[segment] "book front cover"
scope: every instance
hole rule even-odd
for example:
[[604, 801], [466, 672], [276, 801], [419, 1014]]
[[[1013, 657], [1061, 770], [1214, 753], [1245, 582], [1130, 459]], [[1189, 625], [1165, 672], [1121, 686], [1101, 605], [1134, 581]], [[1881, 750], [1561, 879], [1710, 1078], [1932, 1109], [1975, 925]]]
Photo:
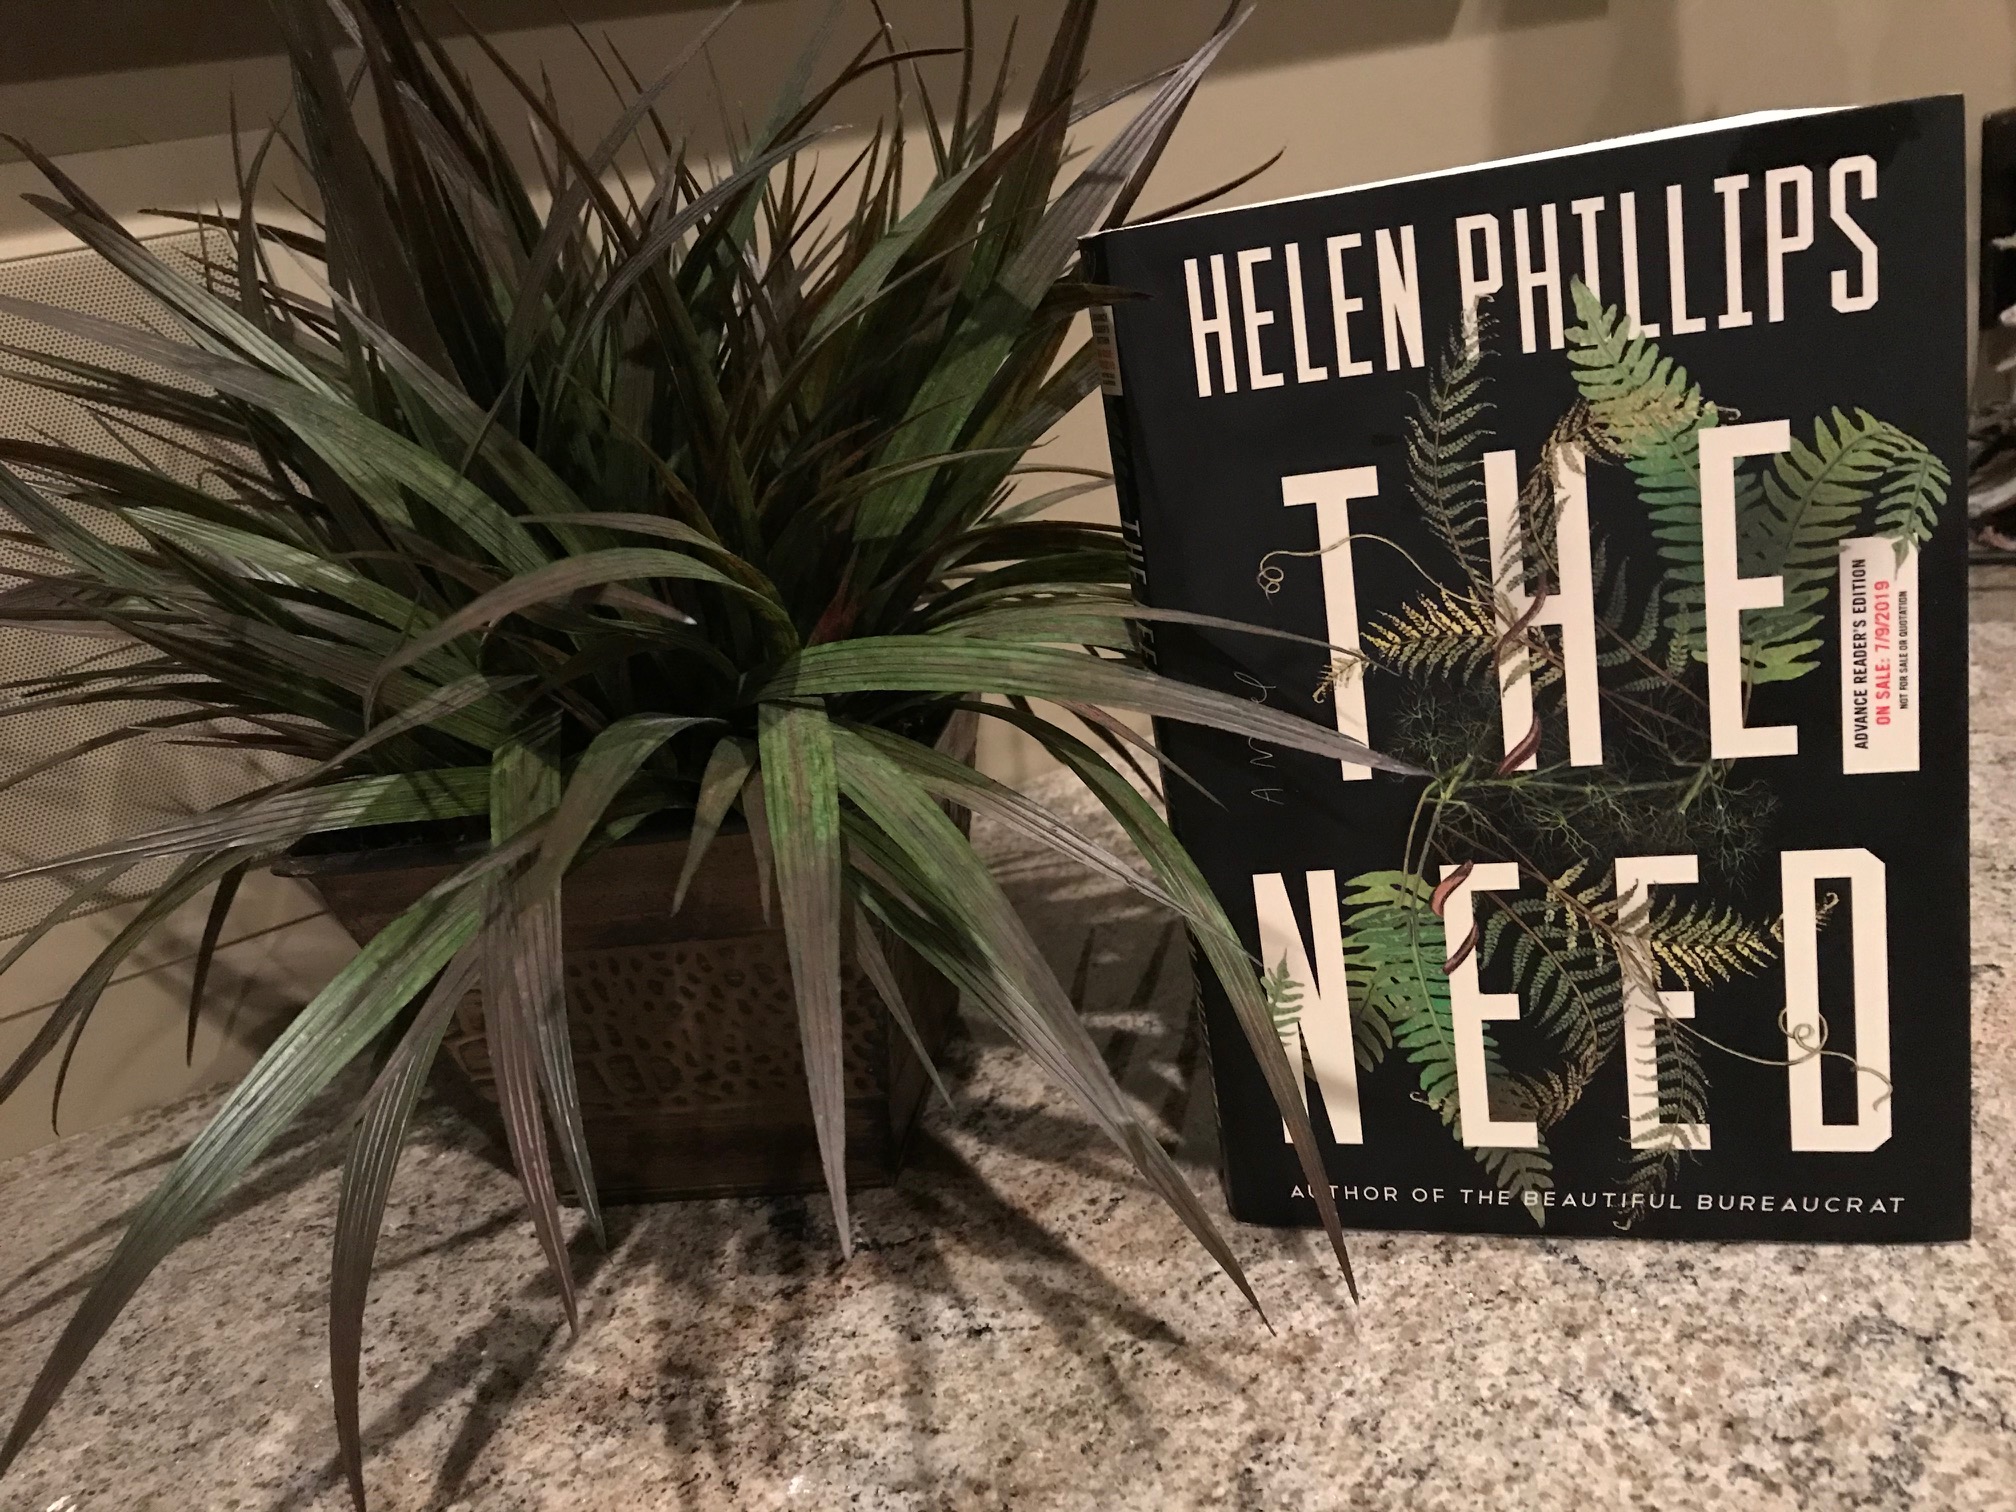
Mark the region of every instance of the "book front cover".
[[[1116, 474], [1145, 601], [1285, 631], [1293, 640], [1158, 624], [1150, 648], [1162, 670], [1331, 723], [1427, 774], [1404, 779], [1181, 725], [1160, 726], [1172, 819], [1245, 938], [1306, 1095], [1346, 1226], [1684, 1237], [1904, 1240], [1965, 1237], [1969, 1226], [1963, 114], [1951, 98], [1740, 123], [1132, 228], [1089, 242], [1090, 276], [1116, 288], [1102, 355]], [[1202, 981], [1232, 1209], [1263, 1223], [1315, 1220], [1280, 1118], [1218, 990]]]

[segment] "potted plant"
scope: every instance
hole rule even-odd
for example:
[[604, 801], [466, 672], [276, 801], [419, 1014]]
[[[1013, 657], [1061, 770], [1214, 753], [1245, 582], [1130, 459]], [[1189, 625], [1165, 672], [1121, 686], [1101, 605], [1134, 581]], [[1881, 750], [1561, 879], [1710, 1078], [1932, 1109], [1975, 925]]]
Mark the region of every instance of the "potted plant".
[[[176, 337], [10, 300], [5, 309], [107, 349], [103, 364], [42, 355], [38, 379], [149, 444], [117, 458], [25, 441], [0, 450], [0, 503], [37, 559], [0, 602], [5, 623], [117, 632], [146, 652], [10, 691], [16, 700], [173, 702], [224, 741], [295, 758], [292, 776], [195, 818], [34, 867], [75, 884], [44, 930], [141, 860], [179, 861], [0, 1080], [0, 1096], [81, 1029], [118, 963], [166, 916], [211, 892], [211, 944], [246, 869], [279, 863], [310, 874], [365, 938], [357, 957], [299, 1012], [145, 1204], [56, 1345], [0, 1453], [11, 1462], [127, 1299], [314, 1094], [360, 1057], [378, 1057], [343, 1180], [332, 1270], [332, 1383], [344, 1464], [361, 1505], [357, 1354], [373, 1247], [404, 1129], [445, 1038], [478, 1042], [538, 1237], [574, 1320], [558, 1190], [564, 1183], [600, 1230], [596, 1149], [577, 1079], [583, 929], [628, 919], [664, 949], [756, 933], [774, 895], [771, 985], [788, 976], [790, 1012], [767, 1032], [794, 1050], [817, 1165], [847, 1251], [850, 1023], [889, 1024], [919, 1068], [929, 1061], [931, 976], [1031, 1053], [1134, 1162], [1250, 1298], [1235, 1257], [1113, 1081], [1069, 1000], [948, 809], [989, 814], [1175, 910], [1227, 987], [1286, 1119], [1340, 1259], [1345, 1253], [1302, 1103], [1250, 962], [1190, 861], [1130, 778], [1114, 709], [1189, 720], [1331, 757], [1393, 765], [1315, 724], [1152, 673], [1136, 651], [1124, 545], [1112, 528], [1045, 517], [1084, 481], [1015, 500], [1029, 448], [1096, 383], [1093, 352], [1069, 343], [1075, 314], [1114, 296], [1076, 278], [1077, 238], [1125, 216], [1228, 27], [1148, 87], [1131, 119], [1059, 189], [1071, 123], [1121, 101], [1079, 97], [1092, 0], [1068, 3], [1018, 126], [1001, 121], [1004, 79], [977, 81], [969, 6], [953, 102], [940, 110], [909, 52], [880, 32], [816, 88], [812, 55], [725, 166], [689, 160], [665, 117], [693, 53], [632, 96], [598, 142], [575, 141], [545, 95], [477, 41], [536, 123], [529, 181], [456, 64], [401, 0], [280, 0], [297, 82], [300, 152], [320, 197], [310, 230], [262, 219], [254, 198], [277, 129], [251, 158], [199, 278], [164, 265], [46, 159], [48, 214], [157, 299]], [[1083, 779], [1132, 838], [1146, 873], [948, 751], [960, 716], [1007, 720]], [[842, 92], [888, 82], [899, 114], [847, 152], [815, 155], [822, 115]], [[901, 109], [920, 99], [930, 157], [912, 200]], [[1093, 742], [1044, 716], [1037, 698], [1077, 711]], [[200, 460], [200, 473], [156, 460], [164, 444]]]

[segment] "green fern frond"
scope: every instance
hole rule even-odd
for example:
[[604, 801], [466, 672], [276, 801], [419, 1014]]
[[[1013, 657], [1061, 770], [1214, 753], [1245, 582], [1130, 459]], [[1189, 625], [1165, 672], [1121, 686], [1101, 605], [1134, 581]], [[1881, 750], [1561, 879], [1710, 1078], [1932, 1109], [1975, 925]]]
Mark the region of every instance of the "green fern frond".
[[1478, 1148], [1471, 1152], [1500, 1189], [1514, 1193], [1519, 1198], [1521, 1206], [1539, 1228], [1545, 1228], [1545, 1208], [1537, 1197], [1555, 1188], [1550, 1154], [1544, 1145], [1537, 1149]]
[[[1737, 487], [1739, 562], [1746, 575], [1777, 575], [1785, 581], [1783, 605], [1744, 616], [1744, 677], [1751, 685], [1801, 677], [1818, 666], [1821, 619], [1836, 570], [1840, 543], [1860, 528], [1870, 499], [1877, 495], [1877, 525], [1902, 553], [1929, 538], [1951, 485], [1950, 474], [1938, 458], [1907, 433], [1861, 410], [1815, 419], [1811, 441], [1796, 440], [1757, 474], [1738, 470]], [[1580, 324], [1569, 333], [1569, 355], [1579, 388], [1600, 433], [1633, 474], [1665, 567], [1670, 670], [1704, 659], [1698, 432], [1719, 422], [1719, 413], [1680, 368], [1642, 337], [1630, 337], [1617, 310], [1605, 307], [1578, 282], [1574, 290]]]
[[[1291, 973], [1285, 957], [1261, 976], [1261, 989], [1276, 1034], [1286, 1047], [1295, 1044], [1303, 1011], [1304, 990]], [[1364, 1009], [1353, 995], [1353, 1028], [1354, 1058], [1362, 1071], [1375, 1070], [1393, 1044], [1393, 1027], [1381, 1012]]]
[[1951, 487], [1950, 470], [1921, 441], [1887, 422], [1883, 428], [1890, 451], [1890, 462], [1878, 495], [1877, 532], [1892, 539], [1900, 562], [1908, 552], [1923, 545], [1933, 535]]
[[[1291, 973], [1285, 955], [1276, 966], [1263, 973], [1260, 985], [1276, 1035], [1286, 1047], [1295, 1045], [1304, 1006], [1304, 990]], [[1394, 1043], [1394, 1027], [1381, 1011], [1362, 1004], [1354, 993], [1352, 1006], [1354, 1058], [1361, 1072], [1375, 1070]]]
[[1424, 879], [1402, 871], [1370, 872], [1352, 879], [1344, 903], [1348, 911], [1344, 945], [1347, 981], [1355, 1016], [1383, 1018], [1418, 1073], [1422, 1094], [1437, 1111], [1456, 1106], [1456, 1078], [1448, 980], [1444, 968], [1446, 945], [1442, 923], [1429, 906], [1431, 890]]
[[1893, 453], [1892, 428], [1860, 409], [1850, 414], [1838, 410], [1814, 420], [1811, 445], [1795, 438], [1790, 449], [1775, 456], [1763, 474], [1760, 504], [1747, 508], [1739, 495], [1739, 561], [1746, 574], [1781, 576], [1785, 597], [1781, 607], [1754, 611], [1745, 616], [1743, 642], [1745, 677], [1752, 683], [1792, 680], [1818, 667], [1821, 617], [1838, 572], [1840, 543], [1858, 530], [1874, 486], [1889, 466]]
[[1483, 960], [1508, 962], [1514, 987], [1525, 1003], [1524, 1017], [1551, 1040], [1571, 1066], [1592, 1067], [1611, 1055], [1620, 1035], [1623, 1009], [1622, 988], [1613, 945], [1603, 925], [1614, 924], [1615, 905], [1603, 876], [1583, 885], [1588, 862], [1579, 862], [1548, 883], [1539, 896], [1488, 895], [1492, 912], [1479, 937]]
[[[1452, 1131], [1460, 1128], [1461, 1113], [1443, 925], [1430, 906], [1432, 890], [1424, 879], [1409, 873], [1391, 871], [1361, 874], [1349, 883], [1345, 955], [1355, 1019], [1383, 1018], [1391, 1028], [1393, 1040], [1417, 1072], [1421, 1099]], [[1502, 1189], [1520, 1194], [1552, 1188], [1551, 1160], [1544, 1148], [1536, 1150], [1475, 1149], [1471, 1152]], [[1517, 1084], [1503, 1068], [1495, 1041], [1487, 1032], [1483, 1037], [1487, 1079], [1492, 1088], [1504, 1088], [1508, 1103], [1517, 1103]], [[1527, 1205], [1536, 1222], [1543, 1221], [1540, 1207]]]
[[1622, 460], [1634, 478], [1667, 569], [1667, 626], [1672, 633], [1670, 663], [1677, 667], [1702, 656], [1704, 581], [1699, 525], [1698, 431], [1718, 422], [1718, 413], [1684, 371], [1645, 337], [1632, 335], [1618, 309], [1605, 307], [1578, 278], [1571, 287], [1580, 324], [1567, 331], [1568, 354], [1580, 392], [1607, 450]]
[[1281, 961], [1262, 976], [1261, 989], [1276, 1033], [1285, 1041], [1298, 1026], [1301, 1015], [1302, 989], [1290, 972], [1285, 955]]
[[1359, 1070], [1368, 1073], [1378, 1068], [1395, 1044], [1395, 1031], [1391, 1021], [1378, 1012], [1360, 1009], [1354, 1000], [1353, 1015], [1353, 1033], [1354, 1059]]
[[1573, 282], [1572, 292], [1579, 324], [1567, 333], [1569, 359], [1576, 369], [1575, 379], [1598, 429], [1618, 456], [1627, 459], [1648, 456], [1656, 449], [1715, 422], [1715, 409], [1681, 368], [1642, 335], [1632, 335], [1619, 310], [1604, 306], [1579, 278]]

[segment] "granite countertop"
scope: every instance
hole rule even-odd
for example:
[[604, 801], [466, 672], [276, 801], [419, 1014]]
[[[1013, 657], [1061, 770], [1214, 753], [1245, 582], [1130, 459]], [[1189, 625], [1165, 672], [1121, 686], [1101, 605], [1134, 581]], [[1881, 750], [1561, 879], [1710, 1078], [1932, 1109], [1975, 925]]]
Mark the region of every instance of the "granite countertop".
[[[859, 1255], [839, 1264], [823, 1200], [720, 1201], [614, 1212], [607, 1256], [579, 1241], [584, 1333], [570, 1344], [513, 1185], [446, 1113], [429, 1112], [395, 1186], [368, 1325], [364, 1422], [376, 1509], [976, 1509], [1369, 1508], [1958, 1509], [2016, 1507], [2016, 1124], [2016, 622], [2016, 593], [1980, 592], [1974, 650], [1976, 1239], [1939, 1247], [1835, 1248], [1361, 1234], [1354, 1247], [1365, 1303], [1353, 1309], [1312, 1234], [1239, 1228], [1232, 1236], [1274, 1323], [1270, 1334], [1173, 1218], [1020, 1059], [991, 1043], [963, 1050], [957, 1117], [934, 1113], [924, 1149], [897, 1187], [858, 1198]], [[333, 1466], [322, 1303], [342, 1134], [334, 1106], [322, 1106], [149, 1284], [0, 1489], [0, 1508], [76, 1512], [164, 1509], [331, 1512], [349, 1505]], [[10, 1413], [129, 1208], [215, 1105], [208, 1096], [51, 1146], [0, 1167], [0, 1407]], [[1210, 1203], [1208, 1100], [1184, 1090], [1200, 1051], [1189, 1029], [1181, 950], [1158, 955], [1164, 926], [1110, 889], [1071, 882], [995, 834], [989, 841], [1064, 970], [1084, 962], [1096, 1028], [1129, 1088], [1160, 1116]]]

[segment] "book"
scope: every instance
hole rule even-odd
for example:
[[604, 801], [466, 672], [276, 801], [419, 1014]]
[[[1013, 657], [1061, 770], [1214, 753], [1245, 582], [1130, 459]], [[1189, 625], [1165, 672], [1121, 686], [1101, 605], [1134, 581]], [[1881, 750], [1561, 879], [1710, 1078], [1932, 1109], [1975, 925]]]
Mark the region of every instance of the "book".
[[[1848, 109], [1766, 113], [1475, 167], [1124, 227], [1086, 241], [1086, 277], [1111, 293], [1094, 321], [1122, 522], [1144, 604], [1247, 623], [1255, 632], [1152, 621], [1140, 646], [1163, 672], [1320, 720], [1419, 771], [1402, 776], [1181, 724], [1157, 726], [1170, 819], [1243, 938], [1305, 1098], [1345, 1227], [1720, 1239], [1945, 1240], [1970, 1232], [1970, 1108], [1965, 537], [1967, 339], [1963, 106], [1952, 97]], [[1317, 1215], [1278, 1108], [1215, 980], [1199, 971], [1230, 1208], [1245, 1221], [1307, 1224]]]

